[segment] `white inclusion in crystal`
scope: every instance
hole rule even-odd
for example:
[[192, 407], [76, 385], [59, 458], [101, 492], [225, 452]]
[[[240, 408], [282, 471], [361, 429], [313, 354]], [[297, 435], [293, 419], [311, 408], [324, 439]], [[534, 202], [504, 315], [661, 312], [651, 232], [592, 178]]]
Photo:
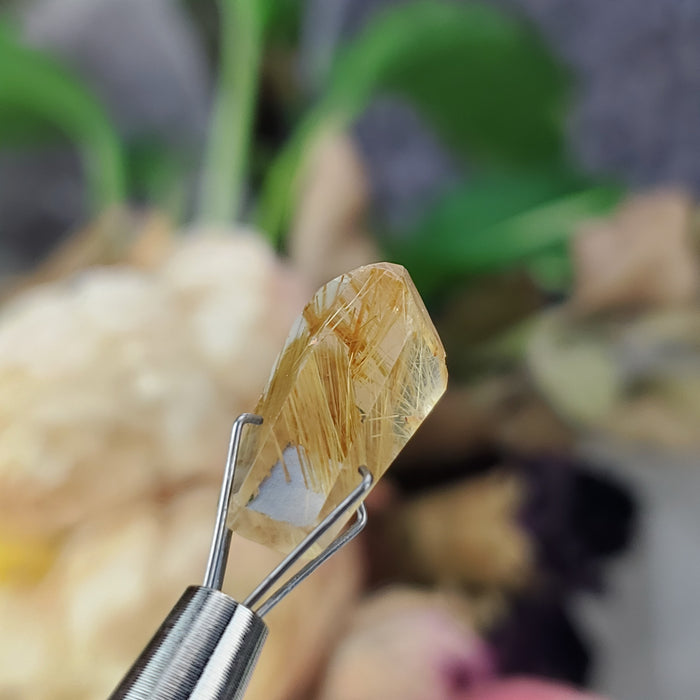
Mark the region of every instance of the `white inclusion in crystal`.
[[273, 467], [270, 474], [260, 485], [257, 495], [245, 506], [250, 510], [264, 514], [275, 520], [286, 522], [298, 527], [306, 527], [315, 525], [322, 507], [326, 499], [326, 495], [308, 489], [304, 480], [301, 460], [307, 462], [303, 446], [287, 446], [283, 452], [284, 466], [279, 460]]

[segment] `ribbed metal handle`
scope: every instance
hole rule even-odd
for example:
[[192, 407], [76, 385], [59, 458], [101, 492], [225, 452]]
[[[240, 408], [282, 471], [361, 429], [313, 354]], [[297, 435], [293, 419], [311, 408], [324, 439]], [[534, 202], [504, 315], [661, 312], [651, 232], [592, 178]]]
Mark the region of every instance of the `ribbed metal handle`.
[[262, 619], [252, 611], [218, 590], [195, 586], [188, 588], [130, 670], [108, 700], [238, 700], [242, 697], [267, 634], [267, 628]]

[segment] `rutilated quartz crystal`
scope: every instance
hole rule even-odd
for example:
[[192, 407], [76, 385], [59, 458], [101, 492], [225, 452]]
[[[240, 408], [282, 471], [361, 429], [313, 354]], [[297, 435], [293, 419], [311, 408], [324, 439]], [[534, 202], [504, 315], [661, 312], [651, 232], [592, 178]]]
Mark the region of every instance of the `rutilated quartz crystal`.
[[372, 473], [376, 483], [445, 391], [447, 379], [444, 348], [409, 274], [399, 264], [380, 263], [368, 265], [333, 279], [316, 293], [294, 325], [255, 411], [265, 419], [261, 426], [248, 428], [244, 434], [232, 501], [230, 526], [239, 534], [282, 551], [291, 551], [359, 482], [358, 466], [365, 465]]

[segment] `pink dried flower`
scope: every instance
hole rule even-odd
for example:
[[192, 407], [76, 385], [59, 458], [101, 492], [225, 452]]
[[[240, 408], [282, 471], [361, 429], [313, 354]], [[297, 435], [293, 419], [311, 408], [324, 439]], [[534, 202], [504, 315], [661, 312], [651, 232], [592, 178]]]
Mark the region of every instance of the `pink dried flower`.
[[471, 692], [461, 696], [461, 700], [603, 700], [603, 698], [562, 685], [541, 680], [522, 678], [497, 681], [478, 688]]
[[367, 601], [356, 611], [351, 628], [332, 655], [318, 700], [447, 700], [459, 698], [469, 688], [492, 677], [493, 665], [490, 651], [472, 630], [466, 605], [460, 597], [424, 592], [398, 589], [388, 591]]

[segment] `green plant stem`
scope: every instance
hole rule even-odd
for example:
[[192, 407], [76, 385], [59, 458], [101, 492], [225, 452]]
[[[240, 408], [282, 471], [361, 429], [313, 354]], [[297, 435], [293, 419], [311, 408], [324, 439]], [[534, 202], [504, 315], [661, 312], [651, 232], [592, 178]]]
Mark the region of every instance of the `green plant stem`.
[[258, 87], [258, 75], [261, 61], [263, 37], [263, 19], [257, 3], [250, 0], [221, 0], [221, 65], [203, 171], [200, 204], [200, 218], [210, 223], [231, 223], [239, 218]]
[[121, 149], [121, 145], [117, 139], [113, 139], [111, 133], [96, 133], [79, 144], [82, 154], [82, 158], [85, 165], [90, 199], [94, 204], [94, 208], [97, 212], [124, 204], [126, 197], [125, 166]]
[[124, 158], [119, 140], [101, 106], [70, 76], [38, 54], [8, 45], [2, 45], [3, 57], [0, 61], [0, 108], [15, 110], [19, 116], [24, 114], [40, 118], [53, 125], [75, 143], [80, 152], [85, 169], [91, 205], [95, 212], [123, 203], [125, 196], [125, 171]]

